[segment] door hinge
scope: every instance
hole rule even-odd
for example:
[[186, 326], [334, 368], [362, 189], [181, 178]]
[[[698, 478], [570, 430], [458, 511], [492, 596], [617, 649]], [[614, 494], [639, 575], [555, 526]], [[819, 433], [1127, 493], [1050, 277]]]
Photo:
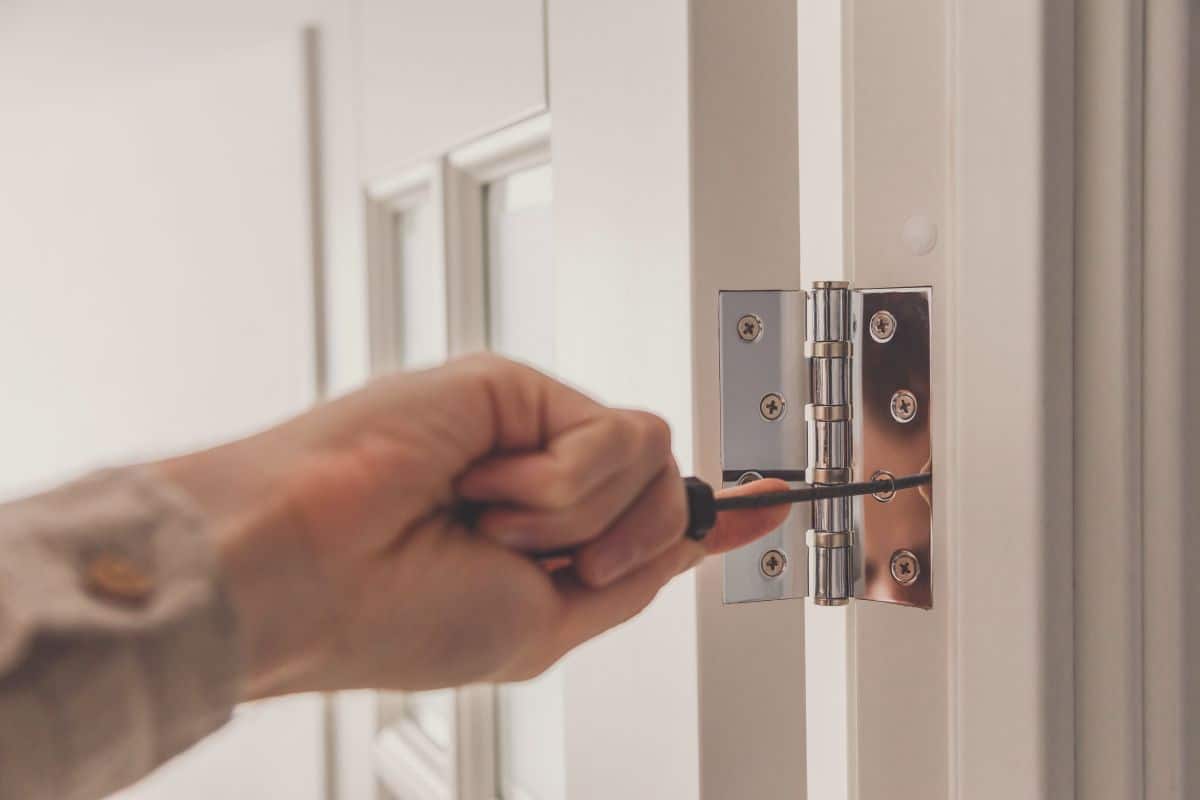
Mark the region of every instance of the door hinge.
[[[795, 484], [832, 485], [892, 478], [931, 471], [930, 288], [857, 289], [844, 282], [818, 282], [808, 291], [722, 291], [719, 303], [723, 481], [726, 487], [773, 476]], [[843, 605], [852, 597], [931, 609], [931, 486], [916, 490], [883, 492], [871, 496], [822, 499], [794, 507], [783, 526], [761, 540], [725, 555], [724, 596], [726, 604], [811, 596], [817, 605]]]

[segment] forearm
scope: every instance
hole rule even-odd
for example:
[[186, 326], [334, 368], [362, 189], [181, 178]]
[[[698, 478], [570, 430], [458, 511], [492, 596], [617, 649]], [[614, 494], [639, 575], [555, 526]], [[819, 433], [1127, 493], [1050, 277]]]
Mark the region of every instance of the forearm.
[[106, 472], [40, 496], [0, 507], [0, 800], [95, 798], [128, 784], [223, 724], [236, 700], [238, 674], [232, 613], [217, 576], [212, 545], [203, 521], [181, 494], [139, 469]]

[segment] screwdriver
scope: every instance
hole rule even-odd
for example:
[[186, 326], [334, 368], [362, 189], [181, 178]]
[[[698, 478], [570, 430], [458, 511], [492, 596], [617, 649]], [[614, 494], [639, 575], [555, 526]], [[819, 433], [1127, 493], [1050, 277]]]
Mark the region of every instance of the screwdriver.
[[[895, 492], [932, 484], [932, 473], [921, 473], [902, 477], [886, 477], [864, 482], [830, 485], [818, 485], [779, 491], [717, 498], [713, 489], [708, 483], [697, 477], [688, 477], [683, 479], [688, 510], [688, 522], [685, 535], [695, 541], [702, 541], [715, 525], [718, 513], [722, 511], [760, 508], [801, 503], [824, 499], [852, 497]], [[469, 503], [460, 505], [457, 510], [460, 520], [470, 527], [476, 516], [483, 508], [482, 504]], [[559, 550], [540, 552], [533, 556], [541, 561], [573, 556], [573, 547]], [[802, 481], [803, 473], [797, 472], [796, 477]]]
[[833, 498], [842, 498], [894, 492], [932, 484], [932, 473], [922, 473], [901, 477], [886, 477], [864, 482], [830, 485], [819, 485], [773, 492], [718, 498], [710, 485], [697, 477], [684, 478], [689, 517], [685, 536], [700, 542], [715, 525], [718, 512], [728, 510], [751, 509], [793, 504]]

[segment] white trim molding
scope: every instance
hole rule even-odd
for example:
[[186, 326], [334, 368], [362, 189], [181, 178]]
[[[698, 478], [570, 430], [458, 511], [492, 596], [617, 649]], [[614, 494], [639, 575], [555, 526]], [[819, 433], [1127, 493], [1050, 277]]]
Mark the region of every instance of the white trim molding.
[[420, 206], [431, 215], [430, 227], [434, 231], [432, 261], [442, 271], [445, 267], [445, 240], [443, 236], [444, 198], [443, 171], [440, 162], [426, 162], [398, 175], [371, 183], [365, 193], [367, 269], [368, 331], [371, 370], [374, 375], [403, 368], [404, 340], [403, 309], [402, 300], [405, 289], [395, 248], [395, 226], [397, 217]]
[[1142, 137], [1144, 158], [1142, 254], [1142, 487], [1143, 685], [1142, 696], [1145, 739], [1142, 743], [1145, 800], [1180, 800], [1200, 796], [1200, 582], [1195, 575], [1200, 562], [1200, 538], [1196, 534], [1196, 520], [1200, 518], [1200, 414], [1200, 349], [1194, 327], [1200, 302], [1200, 130], [1200, 11], [1188, 0], [1144, 1], [1145, 27]]
[[461, 146], [450, 152], [442, 164], [442, 177], [444, 189], [444, 250], [446, 257], [450, 353], [455, 354], [482, 350], [487, 347], [487, 286], [485, 246], [486, 238], [483, 204], [483, 188], [491, 181], [550, 161], [550, 114], [545, 112]]
[[398, 800], [456, 800], [454, 783], [446, 778], [453, 773], [453, 757], [432, 744], [414, 721], [402, 719], [380, 730], [375, 739], [372, 762], [377, 776], [387, 790]]

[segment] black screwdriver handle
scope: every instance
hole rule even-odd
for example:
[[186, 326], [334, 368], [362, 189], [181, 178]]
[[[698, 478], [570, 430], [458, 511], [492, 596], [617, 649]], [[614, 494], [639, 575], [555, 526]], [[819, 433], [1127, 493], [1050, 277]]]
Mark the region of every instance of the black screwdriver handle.
[[685, 535], [689, 538], [701, 542], [715, 525], [717, 516], [716, 500], [713, 488], [702, 480], [696, 477], [686, 477], [684, 481], [688, 511], [688, 524]]

